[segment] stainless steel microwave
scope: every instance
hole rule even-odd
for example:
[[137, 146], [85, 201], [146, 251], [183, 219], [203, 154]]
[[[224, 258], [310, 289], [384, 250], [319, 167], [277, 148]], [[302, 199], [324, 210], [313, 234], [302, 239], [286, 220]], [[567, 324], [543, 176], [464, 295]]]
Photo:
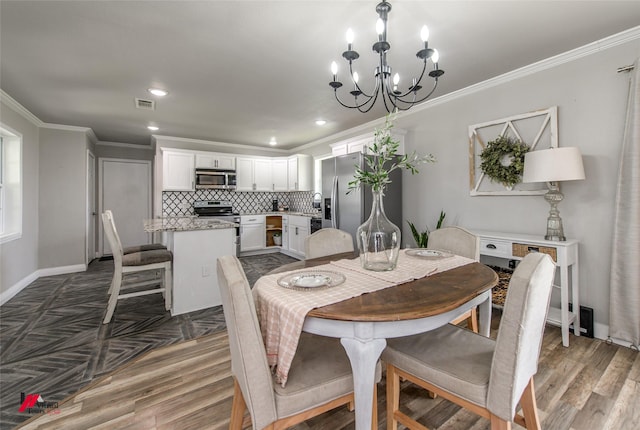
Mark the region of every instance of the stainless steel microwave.
[[234, 190], [236, 187], [236, 172], [232, 170], [208, 169], [196, 169], [195, 174], [195, 179], [196, 189], [223, 189]]

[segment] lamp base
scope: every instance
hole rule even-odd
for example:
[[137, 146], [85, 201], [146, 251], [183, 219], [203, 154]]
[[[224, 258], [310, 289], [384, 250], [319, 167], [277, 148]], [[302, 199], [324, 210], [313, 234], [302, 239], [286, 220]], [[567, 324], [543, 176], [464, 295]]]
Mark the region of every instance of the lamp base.
[[564, 197], [560, 190], [557, 182], [549, 182], [549, 191], [545, 194], [544, 198], [550, 205], [549, 215], [547, 219], [547, 231], [545, 236], [545, 240], [558, 241], [566, 241], [566, 237], [564, 236], [562, 220], [559, 215], [557, 205], [562, 201]]

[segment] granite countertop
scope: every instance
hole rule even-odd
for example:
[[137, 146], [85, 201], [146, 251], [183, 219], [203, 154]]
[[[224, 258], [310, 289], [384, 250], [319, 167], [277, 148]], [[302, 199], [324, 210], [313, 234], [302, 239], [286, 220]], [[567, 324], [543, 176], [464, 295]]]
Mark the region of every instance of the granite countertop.
[[245, 215], [248, 216], [255, 215], [276, 216], [289, 215], [304, 216], [314, 218], [321, 218], [321, 212], [308, 212], [286, 211], [256, 211], [252, 212], [240, 212], [241, 216]]
[[238, 224], [217, 219], [199, 219], [198, 217], [190, 216], [188, 217], [168, 217], [143, 220], [144, 230], [149, 233], [168, 231], [188, 231], [199, 230], [222, 229], [233, 228], [238, 227]]

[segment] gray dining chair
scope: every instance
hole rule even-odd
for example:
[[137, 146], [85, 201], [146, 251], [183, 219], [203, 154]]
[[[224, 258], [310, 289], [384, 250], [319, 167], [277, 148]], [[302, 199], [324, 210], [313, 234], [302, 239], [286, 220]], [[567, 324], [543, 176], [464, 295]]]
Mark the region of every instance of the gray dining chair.
[[[159, 293], [163, 294], [165, 301], [165, 309], [170, 310], [172, 303], [172, 268], [173, 256], [171, 252], [166, 249], [155, 249], [125, 254], [124, 250], [115, 225], [111, 211], [107, 210], [102, 215], [104, 232], [112, 252], [114, 263], [114, 272], [109, 291], [109, 298], [103, 324], [107, 324], [111, 321], [118, 300], [152, 294]], [[150, 279], [126, 284], [127, 292], [122, 290], [123, 286], [124, 276], [129, 273], [148, 271], [163, 271], [163, 279]], [[148, 286], [152, 287], [142, 289]]]
[[[555, 270], [555, 265], [550, 256], [540, 253], [530, 253], [521, 261], [512, 276], [496, 341], [455, 325], [447, 324], [436, 330], [417, 335], [389, 340], [381, 358], [386, 363], [387, 391], [387, 430], [396, 430], [398, 421], [410, 429], [425, 428], [399, 410], [399, 377], [408, 380], [491, 421], [491, 429], [510, 429], [512, 420], [528, 429], [540, 429], [535, 398], [533, 377], [537, 371], [537, 366]], [[524, 416], [515, 414], [519, 402]]]
[[323, 228], [306, 237], [305, 240], [305, 258], [309, 259], [322, 257], [335, 254], [354, 251], [353, 238], [349, 233], [338, 229], [330, 228]]
[[[341, 253], [354, 251], [353, 241], [350, 234], [341, 230], [330, 228], [325, 228], [317, 231], [305, 238], [305, 259], [317, 258]], [[297, 261], [295, 262], [286, 264], [274, 269], [267, 274], [283, 273], [284, 272], [303, 269], [305, 265], [304, 261]]]
[[[468, 258], [479, 261], [480, 255], [480, 241], [478, 236], [461, 227], [455, 226], [449, 226], [435, 230], [429, 234], [428, 245], [431, 248], [446, 251]], [[468, 328], [478, 334], [478, 323], [477, 308], [473, 308], [451, 322], [453, 324], [458, 324], [466, 320]]]
[[[231, 356], [231, 370], [234, 381], [234, 392], [229, 430], [240, 430], [243, 426], [244, 411], [248, 408], [254, 429], [284, 429], [342, 405], [349, 405], [352, 410], [354, 400], [352, 372], [348, 358], [338, 339], [302, 333], [288, 376], [286, 386], [276, 383], [269, 367], [251, 290], [238, 258], [230, 255], [217, 258], [217, 274], [229, 339]], [[374, 394], [373, 430], [377, 428], [377, 400]], [[378, 363], [376, 381], [380, 381], [381, 369]]]

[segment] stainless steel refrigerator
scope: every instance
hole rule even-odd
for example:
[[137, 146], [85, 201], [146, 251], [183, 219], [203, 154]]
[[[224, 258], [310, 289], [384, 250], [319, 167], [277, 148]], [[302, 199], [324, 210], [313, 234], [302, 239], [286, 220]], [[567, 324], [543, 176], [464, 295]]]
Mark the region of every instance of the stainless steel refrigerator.
[[[367, 170], [365, 159], [366, 155], [359, 153], [354, 153], [322, 160], [322, 194], [323, 198], [322, 217], [322, 228], [336, 228], [350, 233], [354, 240], [354, 248], [358, 249], [355, 239], [357, 229], [370, 215], [372, 203], [372, 193], [370, 187], [364, 186], [347, 194], [349, 182], [353, 181], [356, 167], [357, 166]], [[397, 169], [391, 173], [391, 183], [385, 188], [384, 207], [387, 217], [402, 230], [402, 174], [401, 169]]]

